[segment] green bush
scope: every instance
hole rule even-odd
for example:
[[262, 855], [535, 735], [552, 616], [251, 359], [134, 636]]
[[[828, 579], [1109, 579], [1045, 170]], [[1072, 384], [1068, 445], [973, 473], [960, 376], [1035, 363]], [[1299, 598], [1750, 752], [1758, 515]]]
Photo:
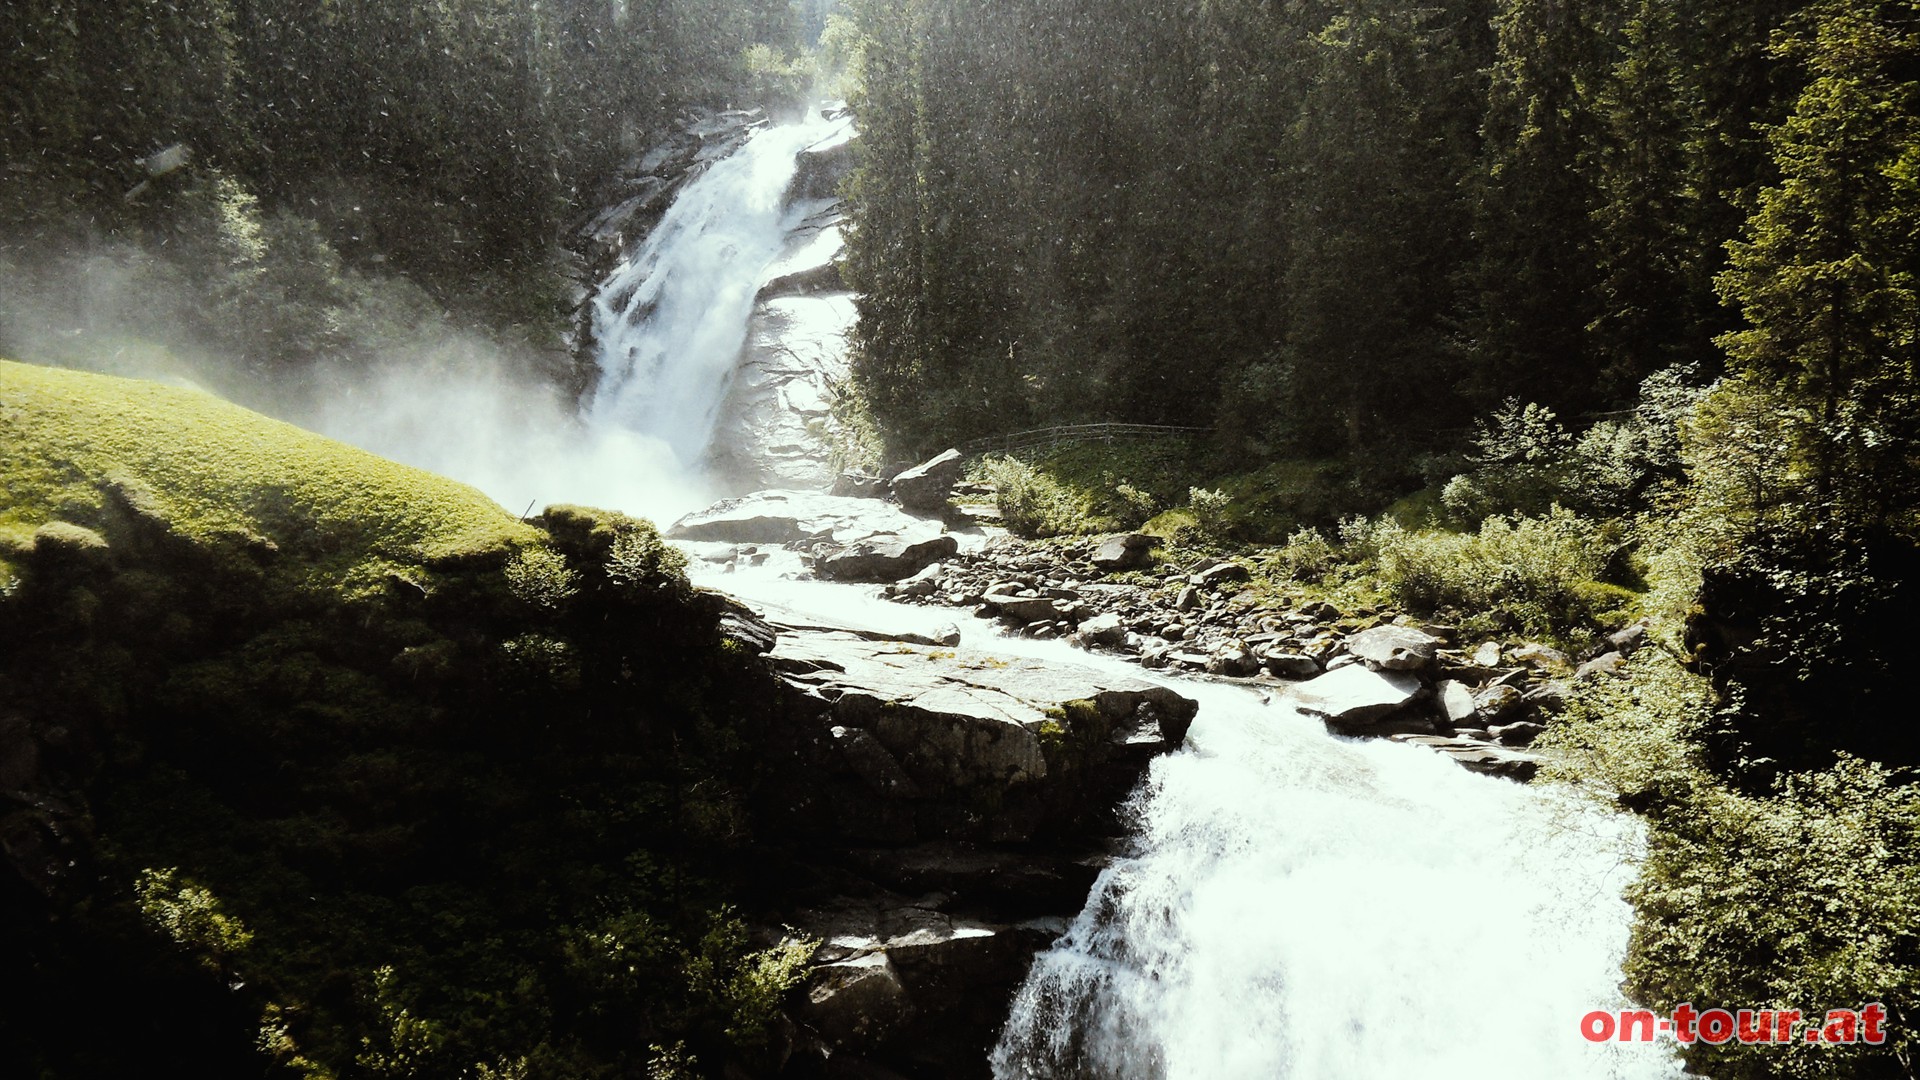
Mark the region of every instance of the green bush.
[[[1641, 879], [1629, 894], [1640, 914], [1625, 971], [1630, 994], [1656, 1008], [1669, 1010], [1680, 1003], [1722, 1002], [1823, 1013], [1883, 1001], [1894, 1017], [1911, 1016], [1920, 1004], [1920, 790], [1896, 783], [1885, 768], [1844, 757], [1833, 769], [1788, 779], [1773, 797], [1753, 798], [1705, 784], [1658, 814]], [[1920, 1045], [1920, 1032], [1896, 1021], [1884, 1046], [1776, 1045], [1694, 1045], [1685, 1052], [1693, 1071], [1718, 1077], [1821, 1080], [1896, 1075]]]
[[[1720, 721], [1721, 704], [1708, 679], [1690, 674], [1664, 650], [1646, 649], [1632, 660], [1626, 679], [1584, 681], [1561, 720], [1550, 727], [1539, 746], [1556, 751], [1549, 772], [1644, 814], [1650, 827], [1641, 877], [1627, 895], [1638, 913], [1625, 970], [1628, 994], [1650, 1008], [1668, 1011], [1681, 1004], [1799, 1010], [1810, 1015], [1882, 1001], [1893, 1017], [1911, 1016], [1920, 1006], [1920, 792], [1882, 767], [1844, 756], [1828, 770], [1794, 775], [1767, 792], [1743, 795], [1710, 771], [1702, 741]], [[1896, 1021], [1885, 1046], [1836, 1046], [1804, 1043], [1711, 1046], [1696, 1042], [1682, 1051], [1690, 1073], [1726, 1078], [1820, 1080], [1904, 1075], [1920, 1034]]]
[[1064, 535], [1085, 531], [1091, 511], [1086, 497], [1035, 466], [1011, 457], [987, 459], [981, 466], [981, 476], [995, 487], [997, 506], [1008, 529], [1017, 535], [1030, 538]]
[[1377, 552], [1379, 574], [1389, 595], [1409, 609], [1426, 612], [1453, 609], [1473, 613], [1494, 613], [1533, 633], [1564, 631], [1591, 618], [1596, 600], [1613, 607], [1616, 596], [1586, 588], [1603, 574], [1617, 547], [1597, 524], [1558, 507], [1542, 518], [1490, 516], [1476, 534], [1406, 529], [1386, 518], [1368, 528], [1363, 542]]
[[1318, 530], [1307, 526], [1294, 532], [1276, 555], [1279, 566], [1289, 579], [1310, 583], [1322, 580], [1339, 559], [1339, 550]]

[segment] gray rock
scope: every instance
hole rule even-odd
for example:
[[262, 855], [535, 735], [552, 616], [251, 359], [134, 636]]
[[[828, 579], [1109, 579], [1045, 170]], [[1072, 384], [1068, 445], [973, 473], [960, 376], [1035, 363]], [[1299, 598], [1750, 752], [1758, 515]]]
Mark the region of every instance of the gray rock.
[[1151, 562], [1152, 537], [1135, 533], [1109, 539], [1103, 542], [1093, 555], [1092, 561], [1096, 567], [1111, 572], [1121, 571], [1143, 567]]
[[1410, 671], [1423, 669], [1432, 665], [1442, 640], [1415, 628], [1389, 625], [1366, 630], [1347, 638], [1346, 649], [1370, 666], [1380, 670]]
[[1483, 668], [1497, 668], [1500, 664], [1502, 657], [1502, 651], [1498, 642], [1489, 641], [1483, 643], [1477, 647], [1471, 656], [1471, 660], [1474, 665]]
[[1649, 632], [1647, 626], [1643, 621], [1630, 625], [1608, 636], [1607, 640], [1612, 650], [1629, 657], [1645, 643]]
[[1247, 568], [1231, 561], [1220, 560], [1191, 575], [1189, 579], [1191, 585], [1209, 589], [1214, 589], [1229, 583], [1247, 582], [1252, 578]]
[[1436, 693], [1441, 713], [1450, 725], [1457, 726], [1471, 722], [1477, 715], [1477, 708], [1471, 689], [1463, 683], [1447, 679], [1436, 686]]
[[1321, 666], [1312, 657], [1290, 652], [1269, 652], [1263, 656], [1263, 663], [1269, 672], [1279, 678], [1296, 680], [1303, 679], [1310, 679], [1321, 673]]
[[1577, 669], [1574, 676], [1576, 682], [1591, 678], [1615, 678], [1624, 676], [1627, 660], [1621, 652], [1610, 652], [1586, 662]]
[[954, 483], [959, 479], [964, 469], [964, 459], [958, 450], [950, 449], [933, 458], [895, 476], [891, 484], [893, 494], [903, 507], [924, 511], [938, 511], [946, 505]]
[[1207, 660], [1206, 669], [1210, 674], [1239, 677], [1253, 675], [1260, 670], [1260, 662], [1244, 641], [1232, 640], [1214, 651]]
[[1472, 696], [1477, 717], [1489, 723], [1495, 723], [1512, 714], [1522, 706], [1522, 694], [1510, 685], [1497, 684], [1483, 689]]
[[1572, 662], [1566, 654], [1546, 646], [1535, 643], [1530, 643], [1514, 648], [1509, 655], [1513, 662], [1529, 666], [1539, 670], [1553, 672], [1568, 670], [1572, 668]]
[[918, 538], [940, 534], [938, 526], [875, 500], [838, 497], [803, 491], [764, 491], [724, 501], [682, 518], [666, 531], [669, 539], [747, 544], [784, 544], [823, 536], [843, 545], [881, 533]]
[[949, 535], [911, 539], [894, 534], [881, 534], [830, 551], [816, 557], [814, 569], [819, 576], [833, 580], [860, 582], [890, 582], [911, 576], [958, 552], [958, 541]]
[[1495, 723], [1517, 711], [1521, 705], [1521, 692], [1503, 684], [1497, 684], [1479, 691], [1473, 697], [1473, 711], [1484, 721]]
[[1442, 754], [1471, 771], [1526, 782], [1535, 776], [1540, 765], [1537, 758], [1473, 740], [1414, 734], [1393, 736], [1395, 741], [1426, 747]]
[[1079, 642], [1084, 646], [1101, 646], [1114, 647], [1124, 644], [1127, 635], [1121, 617], [1118, 613], [1110, 612], [1092, 617], [1081, 624], [1078, 631]]
[[1082, 775], [1124, 744], [1171, 750], [1182, 742], [1198, 706], [1170, 689], [1142, 681], [1062, 664], [865, 639], [849, 632], [784, 626], [770, 660], [788, 685], [819, 702], [833, 726], [868, 731], [918, 787], [921, 798], [971, 808], [953, 829], [988, 833], [987, 839], [1025, 839], [1048, 824], [1037, 803], [1028, 811], [1016, 811], [1010, 801], [1013, 789], [1083, 785]]
[[990, 587], [982, 597], [982, 602], [999, 614], [1022, 623], [1032, 623], [1073, 618], [1078, 606], [1076, 602], [1040, 594], [1018, 583], [1001, 583]]
[[1491, 737], [1503, 745], [1521, 747], [1530, 746], [1545, 729], [1544, 725], [1530, 721], [1523, 721], [1494, 727], [1488, 731]]
[[887, 798], [913, 799], [920, 796], [920, 790], [889, 751], [865, 729], [834, 726], [830, 731], [836, 749], [849, 768], [872, 788], [875, 793]]
[[1556, 715], [1564, 711], [1567, 705], [1571, 691], [1570, 685], [1562, 681], [1549, 681], [1526, 692], [1522, 699], [1525, 705], [1539, 714], [1548, 715]]
[[799, 1016], [837, 1046], [856, 1048], [875, 1044], [906, 1022], [915, 1011], [897, 970], [885, 951], [877, 951], [813, 968], [805, 996], [798, 1008]]
[[1183, 612], [1191, 612], [1199, 606], [1200, 597], [1197, 588], [1190, 584], [1183, 587], [1177, 596], [1174, 606], [1176, 611]]
[[888, 493], [889, 483], [885, 478], [858, 470], [844, 470], [836, 478], [830, 493], [834, 496], [839, 497], [877, 499], [884, 497]]
[[1320, 717], [1331, 725], [1342, 728], [1362, 727], [1382, 720], [1415, 701], [1424, 688], [1417, 677], [1403, 672], [1378, 672], [1356, 664], [1325, 674], [1293, 688], [1292, 693], [1297, 707], [1303, 712]]

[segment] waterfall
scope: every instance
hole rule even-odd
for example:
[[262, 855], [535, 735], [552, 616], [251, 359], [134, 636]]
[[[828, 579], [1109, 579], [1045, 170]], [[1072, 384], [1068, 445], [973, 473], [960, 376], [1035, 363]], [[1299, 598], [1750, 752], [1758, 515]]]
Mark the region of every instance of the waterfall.
[[765, 274], [815, 207], [805, 202], [790, 204], [787, 196], [797, 171], [797, 155], [811, 145], [843, 135], [852, 120], [810, 114], [802, 123], [761, 129], [740, 149], [715, 163], [683, 189], [642, 245], [613, 272], [595, 299], [594, 324], [599, 347], [600, 384], [587, 412], [589, 422], [663, 440], [684, 468], [697, 468], [709, 449], [718, 410], [747, 335], [748, 319]]
[[995, 1076], [1189, 1080], [1329, 1080], [1654, 1077], [1679, 1076], [1664, 1047], [1588, 1044], [1576, 1026], [1589, 1009], [1625, 1007], [1617, 986], [1631, 918], [1620, 891], [1631, 878], [1636, 824], [1552, 792], [1473, 775], [1417, 747], [1330, 738], [1318, 722], [1235, 689], [1182, 683], [1179, 690], [1202, 699], [1201, 713], [1184, 751], [1158, 761], [1133, 805], [1133, 853], [1103, 873], [1086, 907], [1054, 949], [1041, 955], [1016, 999], [992, 1062]]

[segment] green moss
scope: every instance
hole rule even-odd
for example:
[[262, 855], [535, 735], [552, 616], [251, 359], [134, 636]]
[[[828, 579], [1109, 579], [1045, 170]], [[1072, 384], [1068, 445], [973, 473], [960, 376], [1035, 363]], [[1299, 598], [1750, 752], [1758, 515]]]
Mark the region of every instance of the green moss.
[[539, 536], [472, 487], [390, 461], [257, 414], [201, 392], [143, 381], [0, 361], [0, 547], [18, 548], [22, 536], [57, 521], [114, 535], [131, 518], [145, 519], [200, 545], [292, 557], [288, 570], [313, 587], [353, 591], [370, 587], [366, 568], [381, 560], [406, 566], [446, 568], [504, 563], [513, 551]]

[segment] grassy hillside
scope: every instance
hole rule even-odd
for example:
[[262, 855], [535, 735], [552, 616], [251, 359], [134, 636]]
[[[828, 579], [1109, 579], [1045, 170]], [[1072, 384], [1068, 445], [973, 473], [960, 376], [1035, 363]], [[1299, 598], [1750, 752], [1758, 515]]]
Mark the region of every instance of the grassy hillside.
[[34, 546], [36, 532], [57, 521], [108, 534], [136, 515], [194, 543], [279, 554], [312, 586], [334, 588], [345, 594], [374, 587], [388, 573], [413, 573], [463, 564], [499, 563], [539, 536], [472, 487], [398, 464], [263, 416], [198, 391], [135, 380], [0, 361], [0, 555], [18, 559]]
[[0, 978], [20, 1004], [0, 1016], [0, 1076], [130, 1075], [154, 1060], [190, 1060], [206, 1076], [578, 1077], [715, 1071], [765, 1051], [772, 1008], [808, 952], [799, 945], [755, 952], [727, 903], [736, 894], [771, 687], [762, 665], [721, 638], [716, 602], [688, 587], [680, 558], [644, 520], [564, 506], [522, 523], [469, 487], [377, 458], [184, 388], [0, 362], [0, 791]]

